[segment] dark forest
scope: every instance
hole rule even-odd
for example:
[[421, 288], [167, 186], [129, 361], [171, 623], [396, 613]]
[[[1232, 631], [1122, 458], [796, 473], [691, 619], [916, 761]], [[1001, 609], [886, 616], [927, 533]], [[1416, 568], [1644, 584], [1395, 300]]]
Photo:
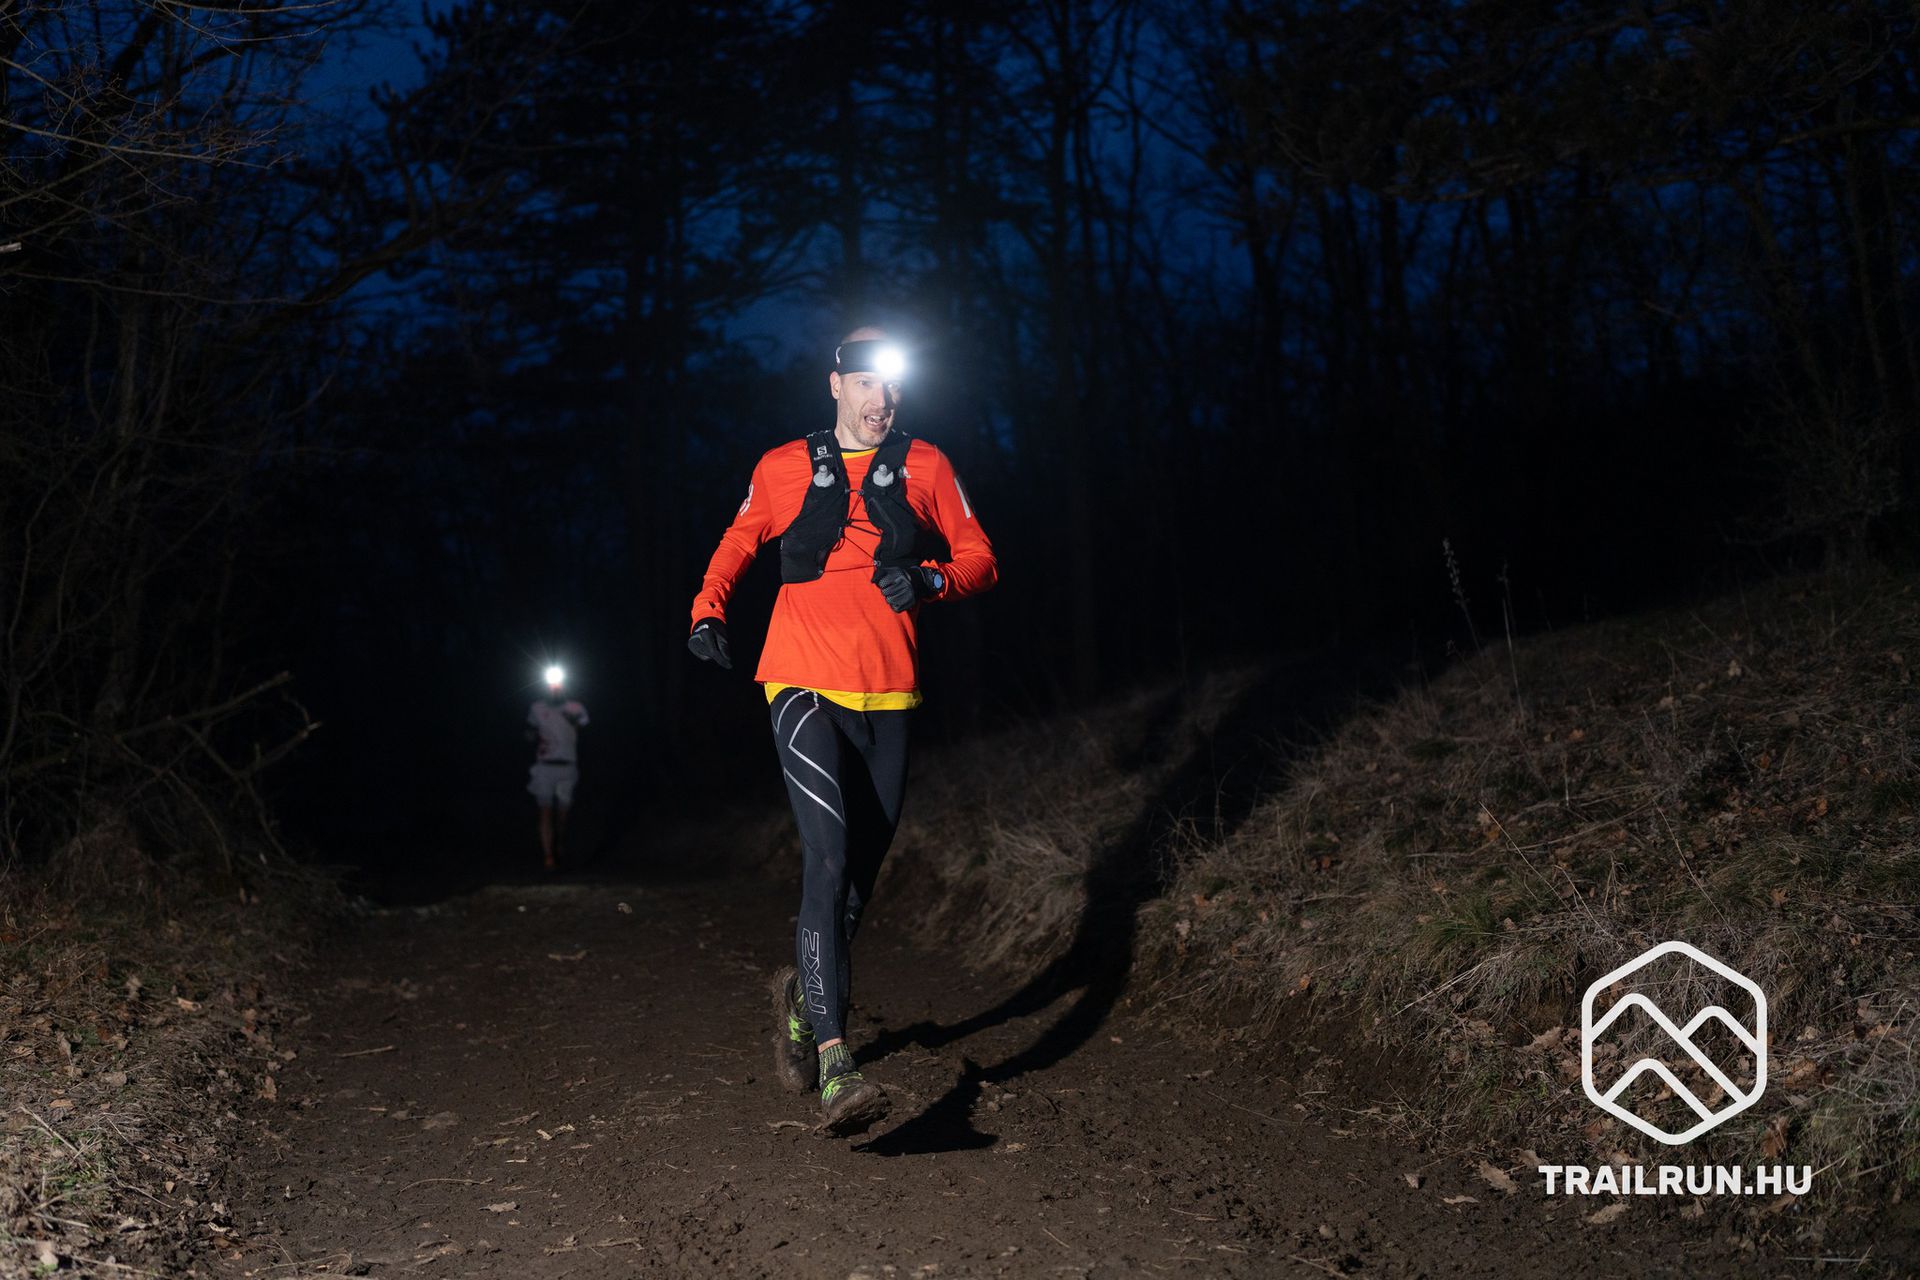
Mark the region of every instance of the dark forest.
[[[956, 786], [994, 736], [1097, 723], [1157, 688], [1207, 689], [1217, 673], [1323, 661], [1340, 690], [1376, 696], [1483, 658], [1524, 687], [1516, 644], [1784, 583], [1910, 582], [1920, 548], [1919, 11], [1887, 0], [1327, 2], [1052, 0], [637, 4], [53, 0], [0, 10], [0, 839], [11, 884], [161, 883], [183, 875], [223, 900], [302, 895], [317, 866], [415, 902], [532, 867], [522, 722], [543, 665], [563, 661], [593, 712], [582, 782], [583, 857], [614, 878], [770, 837], [752, 815], [783, 810], [752, 671], [780, 578], [764, 555], [732, 603], [733, 671], [688, 656], [689, 601], [762, 453], [831, 423], [834, 345], [858, 325], [882, 325], [911, 355], [898, 424], [951, 457], [999, 557], [999, 585], [926, 625], [915, 769]], [[1895, 773], [1872, 777], [1875, 821], [1910, 820], [1912, 737]], [[1215, 896], [1174, 868], [1141, 893]], [[1316, 735], [1261, 721], [1250, 741]], [[140, 855], [99, 853], [103, 829]]]

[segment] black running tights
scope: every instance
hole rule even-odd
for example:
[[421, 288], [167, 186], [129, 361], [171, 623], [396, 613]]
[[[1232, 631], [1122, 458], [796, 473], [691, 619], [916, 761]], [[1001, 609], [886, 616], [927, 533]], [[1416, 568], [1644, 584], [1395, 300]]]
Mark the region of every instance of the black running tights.
[[801, 990], [819, 1043], [844, 1037], [850, 987], [849, 948], [899, 822], [908, 766], [908, 710], [856, 712], [804, 688], [781, 689], [770, 705], [774, 737], [803, 849], [803, 889], [795, 940]]

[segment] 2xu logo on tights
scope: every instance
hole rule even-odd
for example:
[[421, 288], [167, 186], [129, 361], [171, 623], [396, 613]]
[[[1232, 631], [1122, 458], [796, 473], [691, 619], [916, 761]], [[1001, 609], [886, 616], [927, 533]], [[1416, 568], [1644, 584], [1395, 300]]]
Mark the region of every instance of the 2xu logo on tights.
[[818, 931], [802, 928], [801, 933], [803, 967], [800, 977], [801, 986], [809, 1009], [815, 1015], [825, 1015], [827, 1011], [824, 1001], [824, 983], [821, 971], [821, 940]]
[[1754, 1105], [1764, 1092], [1767, 1076], [1767, 999], [1758, 985], [1730, 967], [1683, 941], [1669, 941], [1651, 948], [1596, 980], [1585, 992], [1582, 1007], [1582, 1078], [1586, 1094], [1595, 1105], [1666, 1145], [1683, 1145]]

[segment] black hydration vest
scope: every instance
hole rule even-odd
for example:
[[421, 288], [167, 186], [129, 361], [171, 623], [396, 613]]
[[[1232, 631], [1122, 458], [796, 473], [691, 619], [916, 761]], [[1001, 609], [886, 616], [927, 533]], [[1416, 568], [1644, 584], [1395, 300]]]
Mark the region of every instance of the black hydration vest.
[[[828, 555], [839, 543], [851, 519], [851, 488], [835, 432], [830, 429], [808, 435], [802, 443], [814, 475], [800, 510], [780, 538], [781, 579], [789, 583], [813, 581], [822, 576]], [[920, 529], [907, 502], [904, 465], [912, 438], [895, 428], [878, 446], [860, 490], [868, 517], [881, 533], [875, 559], [875, 569], [916, 565], [921, 560]]]

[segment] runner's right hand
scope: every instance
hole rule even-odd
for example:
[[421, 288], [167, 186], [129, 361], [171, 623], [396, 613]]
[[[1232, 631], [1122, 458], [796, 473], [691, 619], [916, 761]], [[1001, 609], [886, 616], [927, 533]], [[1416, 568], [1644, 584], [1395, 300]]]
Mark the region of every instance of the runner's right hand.
[[688, 639], [688, 648], [698, 659], [715, 662], [723, 669], [731, 669], [730, 644], [725, 623], [717, 618], [704, 619], [696, 625]]

